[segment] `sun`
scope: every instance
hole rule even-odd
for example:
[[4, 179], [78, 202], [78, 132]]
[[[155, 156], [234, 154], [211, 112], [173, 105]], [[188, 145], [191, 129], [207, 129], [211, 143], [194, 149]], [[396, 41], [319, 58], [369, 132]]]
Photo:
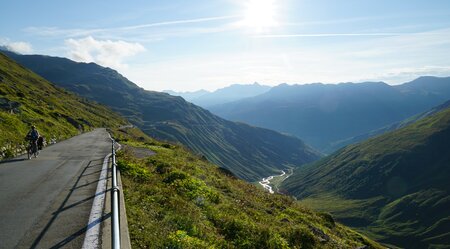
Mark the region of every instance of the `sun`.
[[245, 9], [244, 18], [242, 21], [242, 25], [252, 28], [256, 31], [262, 31], [265, 29], [276, 26], [277, 24], [275, 16], [276, 12], [276, 0], [248, 0], [245, 4]]

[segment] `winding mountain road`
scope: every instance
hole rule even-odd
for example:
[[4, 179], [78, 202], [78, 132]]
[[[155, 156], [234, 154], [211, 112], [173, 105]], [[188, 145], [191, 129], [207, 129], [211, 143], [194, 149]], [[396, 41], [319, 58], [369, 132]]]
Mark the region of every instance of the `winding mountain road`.
[[[81, 248], [83, 243], [86, 232], [92, 226], [87, 226], [94, 197], [105, 193], [96, 193], [97, 185], [105, 156], [110, 153], [111, 141], [105, 129], [97, 129], [93, 131], [77, 136], [48, 147], [41, 151], [39, 157], [28, 160], [23, 156], [7, 162], [0, 162], [0, 248]], [[110, 219], [108, 215], [103, 215], [100, 220]]]

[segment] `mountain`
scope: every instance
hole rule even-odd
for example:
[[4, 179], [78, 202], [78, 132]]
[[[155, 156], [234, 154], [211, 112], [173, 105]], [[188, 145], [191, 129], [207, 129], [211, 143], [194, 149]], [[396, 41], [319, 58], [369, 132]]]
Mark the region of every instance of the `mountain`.
[[96, 127], [116, 127], [122, 125], [127, 124], [126, 120], [107, 108], [99, 105], [70, 93], [63, 89], [55, 86], [41, 77], [21, 66], [4, 55], [0, 53], [0, 154], [0, 158], [7, 157], [12, 157], [25, 149], [26, 144], [24, 137], [30, 129], [30, 125], [35, 125], [40, 133], [49, 140], [54, 137], [58, 140], [68, 138], [81, 132], [89, 130]]
[[[326, 213], [314, 212], [300, 205], [291, 197], [275, 194], [270, 194], [254, 185], [236, 178], [228, 171], [210, 163], [180, 146], [175, 146], [151, 139], [135, 129], [124, 128], [113, 131], [113, 135], [125, 148], [117, 154], [117, 163], [121, 171], [132, 248], [247, 248], [251, 249], [270, 248], [383, 248], [383, 247], [352, 230], [334, 221], [333, 217]], [[145, 151], [149, 152], [147, 157]]]
[[445, 78], [429, 77], [422, 77], [410, 82], [397, 86], [393, 86], [380, 82], [325, 84], [320, 83], [301, 85], [291, 85], [283, 84], [273, 88], [265, 94], [209, 108], [212, 112], [227, 119], [244, 122], [254, 125], [292, 134], [301, 138], [307, 143], [323, 152], [328, 153], [338, 149], [338, 145], [344, 141], [394, 123], [399, 122], [412, 116], [427, 110], [450, 99], [450, 77]]
[[294, 174], [284, 182], [282, 188], [301, 199], [304, 204], [330, 212], [346, 225], [352, 226], [368, 233], [381, 242], [390, 243], [406, 248], [447, 248], [450, 244], [450, 167], [450, 102], [447, 102], [434, 113], [395, 131], [373, 138], [358, 144], [348, 146], [317, 162], [295, 170]]
[[206, 108], [213, 106], [235, 101], [242, 99], [259, 95], [269, 91], [271, 87], [259, 84], [255, 82], [254, 84], [250, 84], [246, 85], [242, 84], [234, 84], [224, 88], [219, 89], [213, 92], [204, 92], [200, 91], [189, 93], [184, 93], [168, 92], [172, 95], [181, 96], [188, 101], [200, 106]]
[[202, 90], [195, 91], [191, 92], [187, 91], [188, 92], [178, 92], [170, 90], [164, 90], [163, 92], [167, 93], [174, 96], [179, 96], [183, 98], [189, 102], [192, 102], [192, 100], [200, 97], [207, 94], [208, 94], [212, 93], [208, 91], [202, 89]]
[[20, 55], [9, 52], [5, 52], [12, 58], [52, 82], [82, 96], [106, 105], [125, 116], [131, 122], [153, 137], [174, 142], [180, 142], [196, 152], [202, 154], [212, 162], [230, 170], [238, 176], [249, 181], [255, 181], [263, 177], [277, 173], [282, 169], [295, 167], [316, 160], [320, 155], [297, 138], [269, 130], [250, 126], [245, 124], [227, 121], [197, 106], [187, 102], [181, 97], [170, 96], [169, 94], [145, 90], [139, 87], [112, 69], [102, 67], [93, 63], [79, 63], [63, 58], [35, 55]]

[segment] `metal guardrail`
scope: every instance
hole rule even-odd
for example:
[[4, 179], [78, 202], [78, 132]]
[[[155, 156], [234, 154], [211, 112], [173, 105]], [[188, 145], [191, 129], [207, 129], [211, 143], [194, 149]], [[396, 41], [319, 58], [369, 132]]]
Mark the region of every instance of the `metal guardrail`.
[[120, 232], [120, 217], [119, 198], [120, 190], [117, 183], [117, 171], [116, 156], [115, 143], [116, 143], [114, 139], [112, 139], [112, 177], [111, 200], [111, 205], [112, 209], [111, 222], [112, 239], [111, 244], [113, 249], [121, 249], [120, 237], [121, 239]]

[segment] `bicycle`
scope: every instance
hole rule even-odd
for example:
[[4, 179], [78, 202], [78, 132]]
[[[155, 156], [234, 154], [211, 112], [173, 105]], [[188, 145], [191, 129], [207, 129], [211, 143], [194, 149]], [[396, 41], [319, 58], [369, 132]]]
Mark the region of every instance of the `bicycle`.
[[35, 158], [39, 155], [39, 152], [37, 144], [37, 140], [29, 140], [29, 144], [27, 148], [27, 151], [28, 159], [32, 159], [31, 158], [33, 154]]

